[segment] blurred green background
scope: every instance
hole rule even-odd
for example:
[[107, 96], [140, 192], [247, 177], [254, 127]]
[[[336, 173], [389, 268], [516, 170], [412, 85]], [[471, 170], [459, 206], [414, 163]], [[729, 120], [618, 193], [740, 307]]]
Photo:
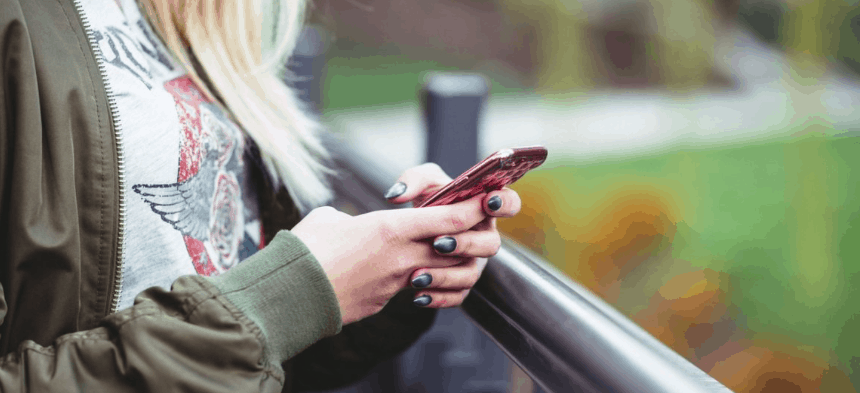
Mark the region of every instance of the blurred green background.
[[[676, 125], [657, 124], [655, 138], [646, 134], [623, 150], [607, 153], [555, 155], [553, 164], [532, 173], [513, 186], [525, 202], [520, 216], [500, 222], [500, 227], [612, 304], [659, 339], [736, 392], [855, 392], [860, 386], [860, 202], [856, 197], [860, 176], [860, 116], [854, 113], [860, 102], [860, 5], [857, 0], [750, 1], [442, 0], [433, 3], [418, 0], [355, 2], [318, 2], [312, 20], [331, 32], [322, 114], [351, 112], [370, 117], [375, 109], [416, 100], [417, 90], [428, 70], [465, 70], [482, 72], [492, 80], [492, 97], [534, 97], [554, 113], [570, 113], [570, 141], [601, 137], [599, 128], [580, 127], [576, 108], [595, 106], [636, 118], [626, 103], [638, 95], [664, 97], [662, 110]], [[764, 112], [752, 104], [772, 102], [779, 99]], [[484, 134], [509, 131], [484, 127]], [[720, 113], [732, 100], [742, 103]]]

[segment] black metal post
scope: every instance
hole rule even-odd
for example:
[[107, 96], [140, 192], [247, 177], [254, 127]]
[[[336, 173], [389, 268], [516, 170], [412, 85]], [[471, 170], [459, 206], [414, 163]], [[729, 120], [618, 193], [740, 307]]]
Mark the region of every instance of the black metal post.
[[427, 143], [427, 161], [436, 163], [452, 177], [455, 177], [476, 163], [478, 159], [478, 135], [480, 117], [489, 89], [486, 78], [478, 74], [448, 73], [435, 73], [428, 76], [421, 96], [424, 106], [428, 136]]
[[[507, 392], [510, 379], [511, 362], [503, 352], [482, 332], [470, 322], [460, 308], [439, 310], [435, 322], [424, 336], [399, 359], [404, 381], [400, 383], [409, 387], [408, 391], [427, 392], [501, 393]], [[448, 73], [435, 73], [428, 76], [421, 94], [427, 128], [427, 161], [436, 162], [450, 177], [455, 177], [473, 165], [478, 161], [478, 143], [480, 116], [490, 88], [486, 78], [478, 74]], [[410, 365], [420, 361], [423, 366], [418, 375], [409, 376]]]
[[327, 44], [324, 39], [324, 35], [319, 27], [309, 26], [304, 28], [293, 53], [289, 60], [284, 78], [285, 82], [296, 90], [299, 98], [309, 106], [311, 110], [318, 112], [322, 110], [322, 87], [324, 78]]

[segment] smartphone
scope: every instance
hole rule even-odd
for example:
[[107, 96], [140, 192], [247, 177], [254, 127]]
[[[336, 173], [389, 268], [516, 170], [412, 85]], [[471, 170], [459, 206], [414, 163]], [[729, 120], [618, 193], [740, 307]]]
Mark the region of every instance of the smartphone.
[[528, 171], [539, 166], [547, 159], [547, 149], [542, 146], [530, 146], [518, 148], [503, 149], [491, 155], [462, 174], [421, 203], [418, 207], [424, 207], [451, 204], [470, 199], [476, 195], [500, 189], [513, 183], [523, 176]]

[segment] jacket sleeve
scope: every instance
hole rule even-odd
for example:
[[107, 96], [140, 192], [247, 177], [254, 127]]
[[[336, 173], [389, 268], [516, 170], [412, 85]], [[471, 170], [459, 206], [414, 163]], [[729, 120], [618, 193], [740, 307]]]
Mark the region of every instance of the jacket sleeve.
[[[323, 337], [335, 334], [340, 328], [340, 314], [335, 295], [322, 269], [303, 244], [289, 232], [283, 231], [269, 246], [214, 280], [192, 275], [176, 280], [170, 291], [153, 287], [138, 296], [133, 307], [105, 317], [98, 328], [64, 335], [55, 340], [52, 346], [42, 347], [30, 341], [23, 342], [17, 350], [0, 359], [0, 392], [98, 391], [102, 392], [179, 391], [212, 392], [280, 392], [285, 381], [280, 363]], [[0, 296], [0, 318], [5, 317], [7, 308], [5, 297]]]

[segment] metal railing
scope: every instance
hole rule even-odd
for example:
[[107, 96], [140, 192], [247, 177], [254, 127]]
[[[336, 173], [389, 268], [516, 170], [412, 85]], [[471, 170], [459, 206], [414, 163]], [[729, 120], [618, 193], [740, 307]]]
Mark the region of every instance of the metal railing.
[[[467, 316], [542, 388], [549, 392], [677, 392], [681, 393], [730, 392], [726, 387], [663, 344], [590, 291], [576, 283], [538, 256], [509, 239], [503, 239], [503, 246], [495, 257], [491, 258], [482, 276], [462, 306]], [[479, 113], [487, 93], [486, 81], [473, 76], [461, 78], [443, 78], [426, 84], [422, 96], [429, 133], [427, 150], [428, 160], [438, 162], [448, 174], [459, 173], [477, 161], [477, 133]], [[360, 159], [352, 148], [334, 135], [328, 134], [325, 142], [333, 153], [342, 175], [334, 185], [339, 199], [357, 213], [392, 208], [381, 195], [396, 180], [390, 172]], [[292, 83], [312, 107], [319, 108], [324, 57], [324, 48], [317, 30], [307, 29], [294, 57]]]
[[[461, 307], [475, 324], [496, 342], [503, 351], [547, 392], [731, 392], [726, 387], [663, 344], [590, 291], [570, 280], [562, 273], [538, 256], [510, 239], [504, 239], [502, 249], [489, 262], [481, 278]], [[344, 175], [335, 186], [337, 193], [360, 212], [392, 208], [382, 197], [383, 191], [395, 181], [386, 172], [354, 157], [349, 146], [334, 138], [327, 141]]]

